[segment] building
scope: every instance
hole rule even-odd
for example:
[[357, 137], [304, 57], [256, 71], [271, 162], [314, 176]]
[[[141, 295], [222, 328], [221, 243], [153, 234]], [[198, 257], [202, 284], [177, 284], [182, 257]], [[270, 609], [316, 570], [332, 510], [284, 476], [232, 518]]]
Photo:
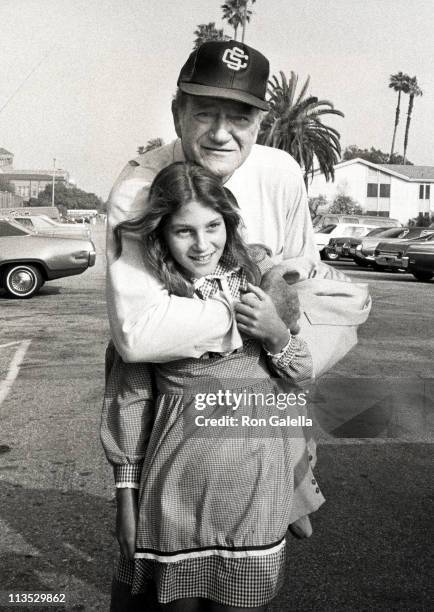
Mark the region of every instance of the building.
[[309, 197], [316, 197], [322, 194], [328, 201], [332, 202], [336, 195], [344, 194], [351, 197], [360, 205], [365, 213], [394, 218], [405, 224], [411, 219], [423, 215], [434, 215], [434, 166], [421, 166], [382, 164], [377, 164], [358, 158], [350, 160], [341, 162], [335, 166], [335, 177], [333, 182], [327, 182], [324, 176], [319, 170], [315, 171], [312, 181], [309, 185]]
[[[10, 183], [15, 187], [15, 195], [21, 200], [21, 205], [25, 205], [32, 198], [37, 198], [39, 193], [45, 189], [46, 185], [52, 184], [54, 170], [40, 169], [30, 170], [15, 169], [13, 166], [13, 154], [0, 147], [0, 179]], [[55, 183], [69, 184], [69, 175], [67, 171], [57, 168], [55, 170]], [[18, 199], [13, 203], [9, 203], [8, 206], [19, 206]], [[2, 206], [2, 199], [0, 199], [0, 206]]]
[[0, 168], [3, 168], [12, 167], [13, 163], [13, 154], [3, 148], [0, 147]]

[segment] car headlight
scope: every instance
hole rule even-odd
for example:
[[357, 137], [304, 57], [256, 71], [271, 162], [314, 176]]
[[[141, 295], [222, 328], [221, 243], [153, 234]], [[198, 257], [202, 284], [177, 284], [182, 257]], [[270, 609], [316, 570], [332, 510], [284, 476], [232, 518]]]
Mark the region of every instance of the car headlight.
[[361, 251], [362, 249], [362, 244], [358, 244], [356, 247], [356, 251]]

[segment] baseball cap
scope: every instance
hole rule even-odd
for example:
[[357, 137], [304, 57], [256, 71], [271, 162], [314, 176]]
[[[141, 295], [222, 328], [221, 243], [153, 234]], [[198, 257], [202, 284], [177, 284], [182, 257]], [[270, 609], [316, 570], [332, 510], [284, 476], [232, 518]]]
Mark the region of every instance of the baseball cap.
[[181, 70], [177, 84], [180, 89], [187, 94], [222, 98], [239, 101], [263, 110], [268, 110], [269, 106], [265, 99], [269, 74], [269, 62], [260, 52], [238, 41], [232, 40], [228, 41], [212, 41], [206, 42], [192, 52]]

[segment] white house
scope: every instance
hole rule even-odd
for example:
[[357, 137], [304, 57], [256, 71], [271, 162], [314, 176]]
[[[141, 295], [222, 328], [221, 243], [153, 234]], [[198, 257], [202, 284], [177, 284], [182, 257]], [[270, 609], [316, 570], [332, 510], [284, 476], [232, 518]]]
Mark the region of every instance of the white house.
[[395, 218], [403, 223], [407, 223], [409, 219], [416, 217], [421, 213], [434, 214], [434, 166], [399, 165], [389, 164], [377, 164], [358, 158], [341, 162], [335, 166], [335, 178], [333, 182], [327, 182], [324, 176], [319, 170], [315, 171], [312, 181], [309, 185], [309, 197], [315, 197], [323, 194], [331, 203], [336, 195], [341, 194], [349, 196], [358, 202], [365, 213]]

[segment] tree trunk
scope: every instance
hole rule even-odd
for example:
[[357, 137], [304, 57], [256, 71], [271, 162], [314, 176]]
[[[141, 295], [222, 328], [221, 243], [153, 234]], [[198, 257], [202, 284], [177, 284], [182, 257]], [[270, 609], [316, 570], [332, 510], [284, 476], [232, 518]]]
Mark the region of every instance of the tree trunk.
[[242, 38], [241, 42], [244, 43], [245, 37], [246, 26], [247, 18], [247, 7], [248, 1], [246, 0], [243, 13], [242, 28]]
[[412, 112], [414, 101], [414, 95], [410, 94], [409, 104], [408, 108], [406, 126], [405, 130], [404, 147], [403, 158], [404, 156], [404, 166], [406, 162], [406, 155], [408, 143], [408, 138]]
[[394, 149], [396, 136], [397, 129], [399, 122], [400, 110], [401, 90], [399, 90], [398, 95], [398, 100], [396, 110], [395, 118], [395, 122], [391, 147], [390, 157], [389, 158], [389, 163], [394, 153]]

